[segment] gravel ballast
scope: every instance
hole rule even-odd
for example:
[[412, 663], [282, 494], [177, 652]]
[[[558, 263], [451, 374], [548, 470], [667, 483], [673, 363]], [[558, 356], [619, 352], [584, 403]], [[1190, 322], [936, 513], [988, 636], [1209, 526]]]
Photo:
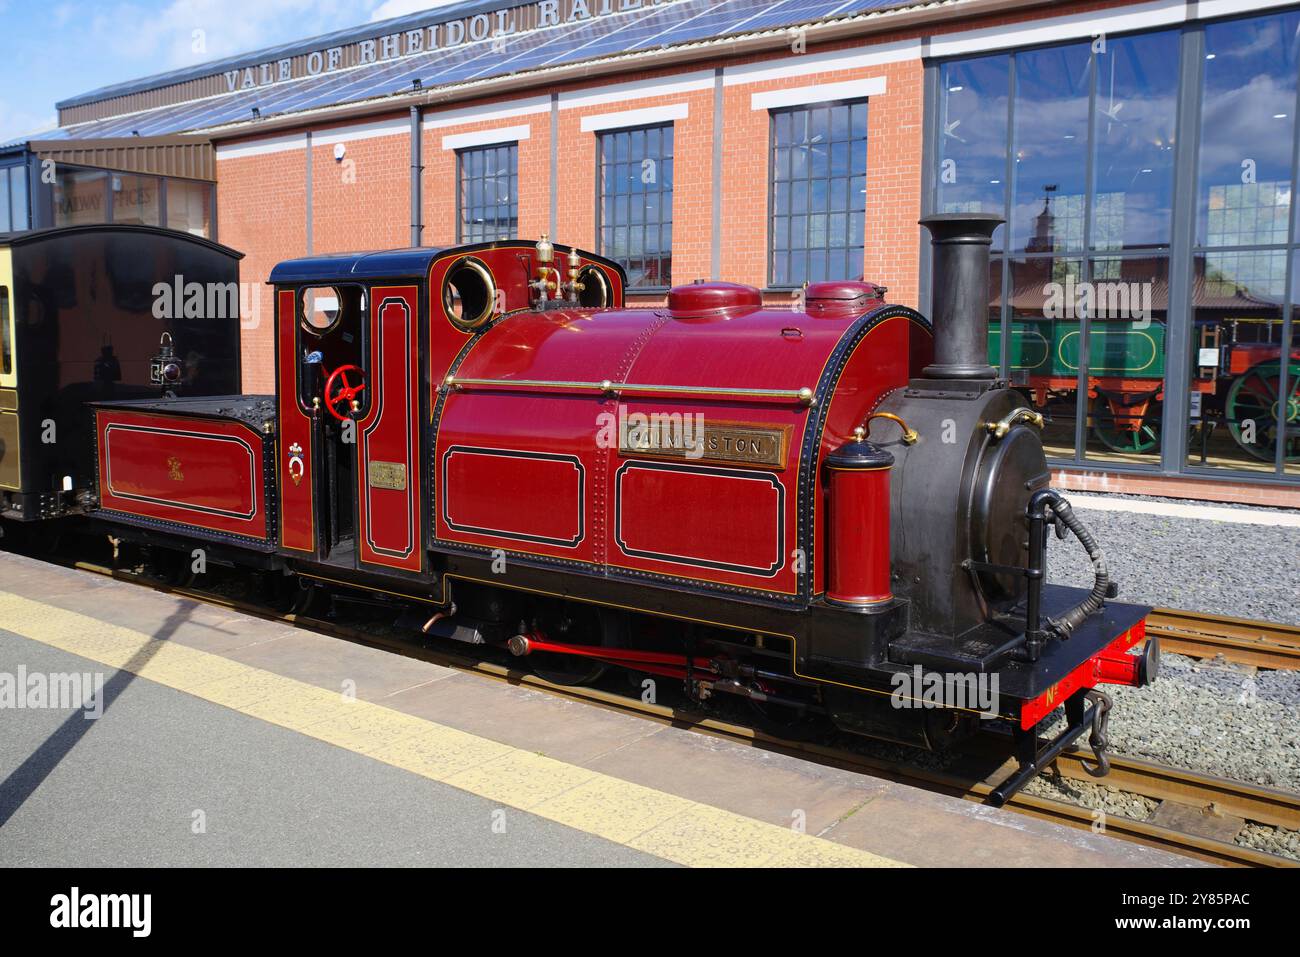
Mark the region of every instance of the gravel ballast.
[[[1262, 525], [1137, 513], [1105, 511], [1087, 508], [1088, 494], [1067, 493], [1077, 512], [1104, 550], [1112, 579], [1119, 584], [1119, 600], [1175, 609], [1300, 625], [1300, 529], [1288, 526]], [[1061, 542], [1053, 536], [1048, 549], [1049, 582], [1090, 588], [1093, 574], [1086, 555], [1071, 535]], [[1282, 510], [1256, 510], [1268, 514]]]

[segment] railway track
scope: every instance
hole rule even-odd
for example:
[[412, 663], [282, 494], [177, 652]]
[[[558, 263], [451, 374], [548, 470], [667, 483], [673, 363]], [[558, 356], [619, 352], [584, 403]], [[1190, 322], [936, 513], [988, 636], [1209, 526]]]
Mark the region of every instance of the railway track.
[[1222, 655], [1228, 661], [1264, 669], [1300, 670], [1300, 627], [1160, 608], [1156, 608], [1147, 620], [1147, 636], [1160, 638], [1162, 650], [1199, 658], [1211, 658]]
[[[170, 586], [144, 576], [86, 562], [74, 562], [74, 567], [195, 600], [487, 677], [643, 717], [658, 722], [747, 743], [754, 746], [983, 803], [1006, 769], [978, 772], [931, 769], [822, 744], [789, 740], [746, 725], [687, 709], [643, 702], [640, 698], [593, 687], [561, 687], [511, 665], [465, 656], [440, 646], [435, 647], [325, 619], [275, 611], [262, 606], [189, 587]], [[1190, 771], [1114, 755], [1107, 785], [1161, 802], [1161, 811], [1145, 822], [1112, 815], [1104, 817], [1104, 830], [1111, 836], [1220, 865], [1280, 868], [1300, 868], [1300, 862], [1242, 846], [1216, 836], [1226, 817], [1300, 830], [1300, 796]], [[1023, 792], [1012, 797], [1005, 806], [1021, 813], [1078, 828], [1097, 829], [1098, 813], [1087, 807]], [[1091, 753], [1066, 751], [1055, 762], [1055, 771], [1066, 779], [1091, 780], [1082, 766]], [[1177, 813], [1161, 814], [1167, 807]]]

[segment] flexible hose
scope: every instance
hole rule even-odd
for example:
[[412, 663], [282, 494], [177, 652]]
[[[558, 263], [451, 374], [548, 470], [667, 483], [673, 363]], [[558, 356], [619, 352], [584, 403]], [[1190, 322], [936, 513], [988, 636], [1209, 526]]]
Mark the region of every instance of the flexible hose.
[[1055, 515], [1074, 535], [1087, 552], [1094, 568], [1094, 583], [1091, 593], [1081, 602], [1058, 617], [1048, 621], [1045, 628], [1062, 640], [1068, 639], [1075, 629], [1089, 616], [1102, 608], [1106, 597], [1110, 590], [1110, 578], [1103, 551], [1084, 524], [1073, 511], [1067, 500], [1057, 495], [1051, 506]]

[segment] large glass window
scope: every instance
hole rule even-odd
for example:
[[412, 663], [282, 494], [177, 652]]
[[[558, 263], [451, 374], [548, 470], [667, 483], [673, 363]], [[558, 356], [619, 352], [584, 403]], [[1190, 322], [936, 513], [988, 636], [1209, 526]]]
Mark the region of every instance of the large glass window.
[[[1005, 212], [1010, 81], [1009, 77], [1010, 59], [1004, 55], [945, 63], [940, 68], [940, 90], [936, 150], [938, 163], [936, 212]], [[994, 250], [1001, 250], [1005, 228], [1000, 226], [994, 236]], [[993, 288], [1000, 289], [1000, 278]]]
[[598, 145], [600, 198], [597, 223], [601, 252], [624, 265], [628, 272], [628, 288], [671, 286], [674, 127], [670, 125], [649, 128], [611, 131], [600, 134]]
[[864, 257], [867, 132], [867, 102], [827, 103], [772, 111], [771, 118], [770, 248], [769, 283], [776, 287], [794, 287], [806, 281], [862, 278]]
[[1180, 36], [1173, 31], [1108, 39], [1096, 50], [1097, 90], [1093, 117], [1092, 156], [1094, 183], [1090, 244], [1096, 250], [1113, 251], [1167, 247], [1171, 239], [1178, 86], [1178, 71]]
[[[1209, 24], [1204, 30], [1197, 179], [1197, 227], [1193, 250], [1192, 337], [1187, 461], [1191, 466], [1273, 473], [1279, 468], [1294, 472], [1300, 460], [1300, 394], [1296, 390], [1300, 361], [1294, 333], [1298, 281], [1289, 238], [1295, 182], [1294, 142], [1300, 36], [1300, 14], [1294, 11]], [[1291, 295], [1286, 295], [1289, 262], [1291, 266]]]
[[56, 169], [54, 188], [54, 217], [56, 226], [67, 226], [105, 222], [107, 214], [107, 200], [108, 174], [103, 171], [67, 168]]
[[114, 222], [119, 224], [161, 226], [161, 180], [157, 177], [120, 173], [113, 173], [111, 179], [113, 198], [112, 212]]
[[0, 233], [25, 231], [29, 228], [27, 168], [24, 164], [19, 166], [0, 167]]
[[457, 153], [459, 193], [458, 242], [469, 243], [514, 238], [518, 230], [518, 147], [515, 143], [463, 149]]
[[1159, 464], [1164, 393], [1168, 288], [1181, 39], [1178, 31], [1162, 31], [1131, 37], [1114, 37], [944, 63], [938, 67], [932, 208], [939, 212], [996, 211], [1009, 221], [995, 233], [991, 281], [990, 358], [1046, 417], [1045, 443], [1052, 460], [1122, 462], [1153, 467]]
[[1084, 202], [1086, 187], [1088, 119], [1092, 72], [1090, 44], [1084, 43], [1016, 54], [1015, 73], [1013, 197], [1010, 223], [1013, 249], [1018, 252], [1045, 253], [1082, 249], [1084, 245]]
[[212, 205], [213, 187], [211, 183], [177, 179], [168, 179], [166, 186], [167, 227], [211, 239], [212, 233]]
[[1293, 133], [1296, 102], [1296, 37], [1300, 13], [1287, 13], [1207, 25], [1205, 30], [1198, 182], [1198, 245], [1207, 246], [1285, 243], [1291, 198]]
[[27, 169], [25, 165], [10, 168], [10, 205], [11, 227], [12, 231], [24, 231], [30, 228], [29, 193], [27, 173]]

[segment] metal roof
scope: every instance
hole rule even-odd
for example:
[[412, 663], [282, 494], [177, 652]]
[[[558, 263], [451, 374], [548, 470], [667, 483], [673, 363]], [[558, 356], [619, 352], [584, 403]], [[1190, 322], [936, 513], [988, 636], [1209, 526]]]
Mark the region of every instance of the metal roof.
[[371, 252], [327, 254], [305, 257], [281, 262], [274, 267], [268, 279], [271, 284], [342, 281], [352, 278], [407, 278], [422, 279], [427, 276], [433, 260], [445, 250], [439, 247], [420, 247], [405, 249]]
[[[679, 0], [670, 4], [642, 8], [589, 21], [531, 30], [509, 38], [475, 42], [216, 96], [62, 127], [14, 141], [11, 146], [35, 139], [159, 136], [253, 121], [255, 107], [262, 119], [412, 93], [416, 79], [423, 91], [575, 63], [817, 23], [842, 21], [896, 8], [954, 6], [953, 0]], [[337, 43], [455, 19], [479, 10], [500, 9], [500, 0], [474, 0], [464, 3], [162, 75], [102, 89], [58, 104], [61, 108], [129, 94], [193, 78]]]

